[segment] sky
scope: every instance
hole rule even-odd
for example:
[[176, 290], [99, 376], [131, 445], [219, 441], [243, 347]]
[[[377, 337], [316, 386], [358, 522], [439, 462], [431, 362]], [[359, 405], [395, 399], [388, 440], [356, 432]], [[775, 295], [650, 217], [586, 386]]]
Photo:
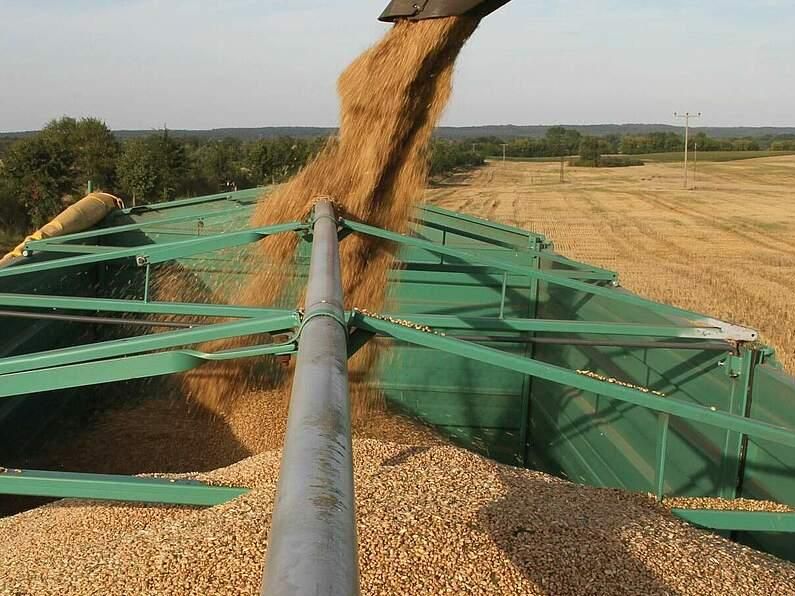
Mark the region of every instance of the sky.
[[[336, 78], [346, 65], [384, 33], [388, 26], [375, 20], [388, 0], [0, 0], [0, 131], [34, 130], [61, 115], [100, 117], [113, 129], [197, 129], [268, 126], [332, 126], [337, 124]], [[795, 0], [633, 0], [514, 0], [483, 22], [459, 58], [453, 98], [442, 123], [448, 125], [512, 124], [675, 123], [673, 111], [704, 112], [699, 124], [711, 126], [795, 126]]]

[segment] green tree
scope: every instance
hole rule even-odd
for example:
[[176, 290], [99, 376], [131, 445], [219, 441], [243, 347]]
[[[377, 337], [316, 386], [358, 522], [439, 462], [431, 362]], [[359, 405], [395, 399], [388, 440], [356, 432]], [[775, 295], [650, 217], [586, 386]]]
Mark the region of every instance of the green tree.
[[322, 150], [327, 143], [327, 139], [320, 137], [308, 140], [295, 139], [290, 137], [281, 137], [275, 139], [259, 140], [249, 144], [242, 153], [241, 160], [241, 173], [245, 174], [249, 182], [255, 185], [268, 184], [275, 182], [281, 182], [293, 176], [315, 155]]
[[261, 140], [249, 144], [246, 148], [243, 166], [248, 178], [252, 181], [254, 185], [262, 185], [270, 183], [272, 174], [274, 170], [272, 154], [269, 141]]
[[758, 151], [760, 148], [759, 144], [751, 138], [733, 139], [731, 145], [731, 150], [736, 151]]
[[597, 167], [599, 166], [600, 159], [605, 148], [606, 144], [604, 140], [598, 137], [588, 136], [583, 136], [581, 141], [579, 150], [580, 160], [585, 164]]
[[619, 153], [621, 148], [621, 139], [619, 135], [615, 134], [609, 134], [604, 137], [605, 145], [606, 145], [605, 150], [606, 153], [613, 154]]
[[271, 156], [272, 174], [277, 182], [287, 180], [296, 174], [306, 163], [313, 153], [313, 148], [312, 144], [289, 137], [283, 137], [275, 139], [271, 143]]
[[17, 189], [11, 180], [3, 175], [2, 168], [0, 168], [0, 233], [9, 233], [16, 237], [24, 233], [30, 226], [29, 218], [24, 206], [18, 199]]
[[190, 169], [185, 145], [169, 135], [168, 129], [159, 133], [128, 141], [118, 162], [117, 172], [120, 190], [124, 196], [132, 199], [137, 204], [151, 202], [157, 200], [166, 201], [190, 190]]
[[53, 143], [68, 150], [71, 154], [75, 190], [83, 190], [90, 180], [96, 188], [111, 189], [115, 182], [116, 163], [120, 152], [120, 146], [112, 132], [103, 121], [95, 118], [83, 118], [79, 120], [69, 117], [65, 117], [49, 122], [39, 134]]
[[231, 187], [247, 187], [250, 182], [243, 164], [244, 157], [243, 146], [239, 140], [228, 138], [229, 139], [215, 140], [198, 147], [191, 156], [192, 165], [195, 170], [195, 179], [203, 182], [202, 186], [210, 192], [216, 192]]
[[75, 191], [74, 164], [74, 155], [60, 139], [39, 134], [19, 141], [12, 145], [4, 159], [4, 168], [9, 184], [19, 203], [24, 206], [30, 223], [37, 227], [42, 225], [63, 209], [64, 201]]
[[469, 141], [461, 142], [438, 140], [432, 144], [429, 154], [429, 173], [433, 176], [442, 176], [451, 174], [460, 169], [475, 167], [484, 164], [484, 158], [482, 154], [472, 151], [472, 145]]
[[157, 188], [160, 199], [164, 201], [170, 200], [187, 187], [188, 183], [186, 179], [189, 171], [189, 166], [184, 145], [170, 136], [166, 128], [162, 134], [155, 136], [153, 143], [157, 157], [159, 178]]
[[582, 136], [578, 131], [565, 128], [561, 126], [553, 126], [548, 129], [545, 135], [545, 139], [548, 150], [547, 156], [552, 156], [556, 157], [561, 156], [572, 155], [578, 151], [581, 143]]
[[120, 145], [112, 132], [103, 121], [93, 118], [84, 118], [78, 124], [75, 134], [76, 168], [78, 175], [78, 184], [82, 187], [86, 187], [89, 180], [93, 183], [94, 188], [112, 191], [115, 185], [116, 166], [120, 153]]
[[119, 184], [119, 190], [122, 195], [132, 200], [133, 204], [145, 203], [154, 197], [158, 182], [157, 164], [155, 154], [151, 149], [151, 142], [146, 138], [128, 140], [118, 162], [117, 173]]
[[27, 224], [40, 226], [60, 211], [68, 201], [83, 194], [88, 181], [92, 180], [98, 188], [112, 188], [119, 147], [111, 132], [103, 122], [92, 118], [77, 119], [65, 117], [50, 122], [36, 135], [18, 140], [8, 147], [3, 157], [4, 176], [8, 179], [4, 187], [5, 194], [14, 193], [18, 204], [22, 205], [27, 215]]
[[15, 137], [0, 137], [0, 161], [3, 157], [5, 155], [12, 144], [19, 139]]
[[770, 149], [773, 151], [795, 151], [795, 140], [778, 140], [771, 143]]
[[565, 141], [566, 129], [561, 126], [553, 126], [548, 129], [545, 136], [549, 150], [552, 152], [553, 156], [557, 156], [564, 155], [565, 149]]

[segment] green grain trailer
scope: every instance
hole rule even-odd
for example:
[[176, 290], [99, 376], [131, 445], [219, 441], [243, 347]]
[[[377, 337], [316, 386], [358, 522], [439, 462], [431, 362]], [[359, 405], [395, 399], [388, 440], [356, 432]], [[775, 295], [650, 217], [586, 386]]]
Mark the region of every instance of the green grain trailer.
[[[538, 234], [429, 206], [415, 210], [413, 232], [405, 236], [322, 212], [307, 220], [263, 228], [251, 228], [250, 217], [262, 189], [257, 189], [116, 211], [95, 230], [28, 243], [26, 257], [0, 270], [0, 317], [4, 332], [0, 340], [0, 464], [6, 465], [37, 449], [43, 435], [56, 435], [61, 413], [91, 403], [90, 385], [184, 372], [210, 361], [299, 354], [313, 344], [308, 328], [313, 324], [343, 331], [350, 354], [369, 341], [378, 342], [383, 352], [371, 381], [395, 410], [423, 420], [457, 443], [505, 463], [548, 471], [578, 483], [654, 493], [658, 496], [707, 496], [772, 500], [795, 506], [795, 380], [780, 370], [772, 350], [760, 344], [755, 331], [641, 298], [621, 288], [616, 273], [557, 255], [548, 239]], [[390, 299], [384, 313], [369, 313], [365, 304], [336, 308], [334, 297], [301, 311], [278, 308], [248, 308], [226, 301], [180, 303], [157, 301], [151, 293], [152, 281], [162, 267], [176, 268], [208, 295], [221, 296], [263, 263], [255, 255], [257, 241], [276, 233], [299, 234], [302, 239], [295, 267], [301, 276], [334, 280], [332, 265], [309, 269], [317, 250], [336, 256], [336, 244], [351, 234], [367, 234], [396, 244], [402, 265], [389, 274]], [[240, 495], [244, 490], [140, 478], [1, 469], [0, 494], [214, 505]], [[677, 515], [698, 526], [723, 532], [760, 549], [795, 561], [795, 514], [733, 511], [675, 510]], [[271, 332], [279, 341], [213, 354], [200, 350], [206, 341]], [[284, 465], [310, 474], [313, 463], [304, 455], [285, 456]], [[351, 437], [342, 424], [332, 439], [344, 447]], [[295, 425], [304, 438], [325, 432]], [[343, 464], [333, 482], [344, 481], [348, 471]]]

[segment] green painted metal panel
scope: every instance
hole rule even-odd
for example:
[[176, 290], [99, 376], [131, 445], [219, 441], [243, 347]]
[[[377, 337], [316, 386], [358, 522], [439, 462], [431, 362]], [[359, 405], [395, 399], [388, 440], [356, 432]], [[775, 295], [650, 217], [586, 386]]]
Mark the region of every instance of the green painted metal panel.
[[[795, 448], [788, 448], [749, 438], [747, 442], [747, 449], [741, 488], [741, 496], [746, 498], [772, 500], [795, 506]], [[764, 364], [755, 368], [751, 395], [750, 414], [754, 418], [781, 425], [795, 427], [795, 379], [772, 364]], [[753, 534], [740, 536], [742, 541], [782, 557], [795, 561], [795, 541], [792, 536], [777, 534]]]
[[468, 359], [528, 375], [587, 392], [605, 396], [614, 400], [642, 407], [650, 411], [669, 414], [696, 423], [745, 434], [786, 446], [795, 447], [795, 433], [792, 428], [782, 427], [743, 416], [678, 399], [661, 396], [647, 389], [621, 383], [612, 382], [548, 363], [487, 346], [477, 342], [443, 335], [355, 312], [349, 323], [355, 328], [388, 336], [400, 341], [464, 357]]
[[[576, 481], [603, 486], [615, 486], [644, 491], [655, 490], [658, 449], [657, 415], [647, 410], [537, 379], [533, 381], [530, 408], [530, 465], [557, 472]], [[730, 378], [720, 364], [727, 358], [725, 353], [619, 348], [589, 348], [541, 345], [536, 347], [536, 358], [575, 369], [586, 369], [664, 392], [670, 397], [726, 411], [733, 386], [743, 381]], [[667, 438], [663, 487], [668, 495], [712, 495], [726, 489], [722, 471], [723, 451], [729, 432], [672, 417]], [[542, 318], [656, 325], [687, 325], [707, 318], [695, 313], [690, 317], [677, 317], [651, 312], [642, 305], [617, 304], [604, 297], [594, 296], [541, 282], [537, 316]], [[483, 293], [468, 304], [447, 295], [449, 311], [469, 316], [479, 312], [494, 317], [497, 271], [485, 275]], [[432, 288], [398, 287], [395, 292], [398, 312], [428, 312], [434, 296], [445, 289], [430, 282]], [[787, 536], [754, 534], [755, 545], [793, 559], [792, 547], [775, 549], [773, 541], [786, 542]], [[792, 454], [787, 461], [773, 461], [773, 477], [764, 479], [762, 483], [775, 483], [781, 474], [793, 480]], [[430, 251], [409, 247], [401, 252], [408, 260], [441, 263], [442, 259]], [[499, 377], [482, 364], [477, 381], [479, 388], [491, 386], [494, 392]], [[381, 374], [386, 385], [401, 374], [402, 364], [400, 353]], [[523, 314], [529, 299], [529, 292], [510, 298], [508, 309]], [[415, 398], [411, 411], [430, 421], [435, 415], [423, 400]], [[795, 503], [795, 488], [786, 486], [775, 495], [782, 502]], [[470, 405], [468, 413], [492, 421], [494, 410]], [[551, 259], [541, 259], [547, 271], [576, 267]], [[513, 264], [529, 255], [503, 250], [505, 261]], [[512, 443], [516, 440], [511, 427], [506, 425], [504, 440]], [[458, 435], [469, 447], [485, 451], [466, 436]], [[768, 446], [774, 454], [789, 454], [786, 447]], [[777, 420], [780, 425], [795, 428], [795, 420]], [[452, 383], [447, 386], [452, 395], [462, 390]], [[513, 282], [521, 277], [511, 276], [512, 283], [529, 290], [529, 285]], [[500, 254], [494, 248], [484, 251], [489, 256]], [[499, 404], [507, 412], [514, 413], [508, 404]], [[778, 412], [784, 404], [777, 404], [772, 410]], [[434, 393], [438, 392], [440, 383], [434, 382]], [[401, 279], [403, 287], [412, 279]], [[467, 231], [479, 231], [468, 224]], [[390, 396], [399, 402], [404, 396]], [[519, 377], [514, 390], [520, 391]], [[780, 387], [771, 392], [782, 395]]]
[[[656, 453], [656, 415], [643, 409], [610, 404], [595, 417], [584, 415], [596, 396], [581, 394], [567, 394], [559, 387], [541, 382], [534, 384], [534, 402], [544, 402], [548, 411], [561, 418], [561, 423], [548, 416], [537, 421], [535, 438], [541, 459], [559, 462], [565, 473], [567, 461], [594, 460], [597, 454], [604, 455], [609, 467], [623, 469], [619, 486], [636, 490], [653, 490]], [[540, 346], [537, 356], [542, 360], [576, 369], [585, 369], [662, 392], [671, 397], [722, 410], [727, 408], [732, 382], [719, 365], [727, 354], [670, 350], [652, 350]], [[696, 425], [675, 418], [671, 420], [665, 483], [666, 489], [675, 494], [712, 494], [717, 491], [722, 445], [727, 432], [702, 425]], [[542, 282], [539, 312], [541, 317], [655, 324], [683, 323], [682, 319], [672, 319], [632, 304], [624, 304], [619, 308], [605, 298], [559, 288]], [[616, 486], [615, 475], [596, 467], [588, 474], [577, 466], [578, 481], [607, 486]], [[569, 443], [558, 447], [567, 454], [546, 453], [546, 445], [553, 441]], [[564, 421], [581, 420], [577, 433], [565, 433]], [[616, 437], [623, 437], [630, 445], [622, 445]]]
[[205, 342], [277, 331], [290, 330], [297, 325], [297, 315], [293, 313], [287, 313], [273, 318], [257, 318], [200, 326], [138, 337], [96, 342], [73, 349], [48, 350], [6, 358], [0, 364], [0, 374], [17, 373], [98, 360], [118, 356], [123, 357], [155, 350], [198, 344]]
[[511, 235], [511, 237], [527, 238], [527, 242], [531, 242], [535, 239], [545, 240], [544, 236], [533, 232], [510, 226], [505, 225], [498, 222], [485, 220], [463, 213], [447, 210], [434, 205], [423, 205], [419, 210], [421, 214], [419, 218], [423, 218], [428, 214], [442, 216], [456, 226], [462, 226], [465, 222], [474, 223], [477, 227], [475, 228], [486, 235], [491, 234], [506, 233]]
[[[378, 374], [381, 389], [388, 400], [401, 411], [436, 426], [444, 434], [459, 443], [505, 463], [521, 464], [523, 450], [520, 439], [522, 405], [521, 392], [524, 376], [454, 355], [405, 344], [392, 345], [382, 358]], [[473, 267], [464, 263], [465, 271], [456, 270], [461, 261], [440, 257], [422, 249], [404, 248], [399, 255], [405, 268], [394, 279], [388, 308], [409, 319], [416, 313], [478, 317], [526, 317], [530, 309], [531, 281], [526, 277], [502, 272], [489, 267]], [[506, 233], [466, 221], [467, 232], [478, 234], [500, 233], [503, 241], [527, 246], [527, 235]], [[514, 249], [496, 249], [492, 247], [481, 251], [518, 265], [523, 262]], [[447, 245], [473, 247], [475, 240], [447, 235]], [[500, 348], [519, 355], [526, 347], [515, 344], [501, 344]], [[432, 229], [423, 235], [441, 242], [441, 232]], [[422, 276], [416, 270], [424, 263], [433, 263], [433, 269], [424, 268]], [[417, 385], [411, 392], [397, 388], [406, 383]], [[468, 330], [467, 335], [480, 333]]]

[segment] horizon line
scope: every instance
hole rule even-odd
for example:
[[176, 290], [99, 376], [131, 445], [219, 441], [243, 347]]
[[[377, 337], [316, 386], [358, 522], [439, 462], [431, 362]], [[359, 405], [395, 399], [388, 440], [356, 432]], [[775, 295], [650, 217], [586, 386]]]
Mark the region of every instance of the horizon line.
[[[549, 128], [557, 126], [574, 128], [575, 127], [587, 127], [610, 126], [622, 127], [633, 126], [664, 126], [674, 128], [683, 128], [684, 125], [660, 122], [626, 122], [622, 123], [608, 122], [598, 122], [596, 123], [566, 123], [544, 124], [462, 124], [452, 125], [444, 124], [434, 127], [438, 129], [495, 128]], [[340, 125], [298, 125], [292, 124], [241, 126], [222, 126], [206, 128], [169, 128], [167, 122], [163, 127], [143, 128], [111, 128], [111, 132], [137, 132], [165, 130], [196, 132], [209, 132], [223, 130], [246, 130], [287, 128], [304, 129], [338, 129]], [[691, 126], [690, 129], [730, 129], [734, 128], [749, 129], [795, 129], [795, 125], [709, 125]], [[37, 129], [15, 130], [0, 130], [1, 135], [26, 134], [40, 132], [44, 127]], [[104, 122], [101, 118], [97, 118]]]

